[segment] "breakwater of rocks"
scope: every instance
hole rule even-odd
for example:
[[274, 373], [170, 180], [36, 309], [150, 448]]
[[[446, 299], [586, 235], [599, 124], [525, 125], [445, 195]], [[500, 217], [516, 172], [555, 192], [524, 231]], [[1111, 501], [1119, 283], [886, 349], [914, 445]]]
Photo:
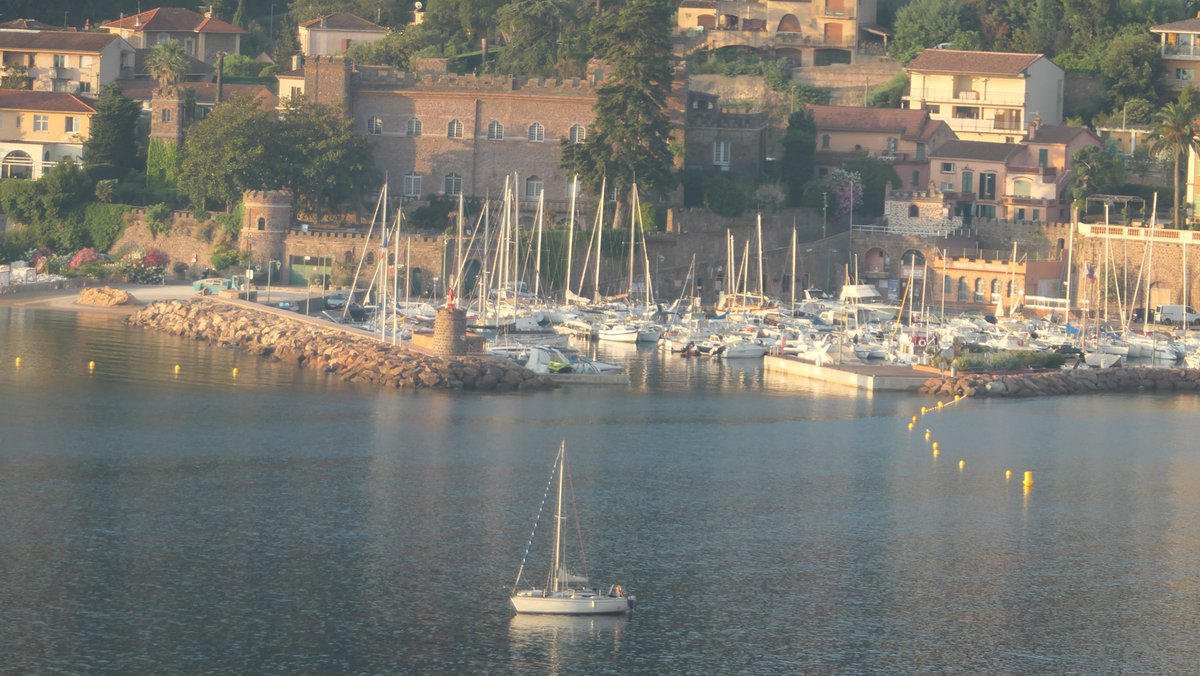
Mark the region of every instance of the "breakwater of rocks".
[[443, 357], [427, 355], [333, 328], [326, 328], [248, 307], [206, 298], [188, 300], [160, 301], [142, 308], [127, 319], [128, 324], [244, 350], [251, 353], [328, 372], [348, 382], [364, 382], [404, 389], [422, 389], [502, 391], [539, 389], [555, 386], [551, 382], [517, 364], [504, 360], [480, 356]]
[[1107, 369], [1077, 369], [1009, 374], [962, 374], [928, 379], [919, 392], [940, 397], [1026, 397], [1094, 393], [1125, 392], [1168, 392], [1200, 390], [1200, 370], [1181, 368], [1158, 369], [1154, 368], [1111, 368]]

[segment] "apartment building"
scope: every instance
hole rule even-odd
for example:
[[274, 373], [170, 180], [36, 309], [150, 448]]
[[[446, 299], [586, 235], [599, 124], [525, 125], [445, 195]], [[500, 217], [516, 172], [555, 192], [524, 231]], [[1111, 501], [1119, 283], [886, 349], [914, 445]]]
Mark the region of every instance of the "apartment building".
[[5, 70], [11, 73], [24, 68], [32, 90], [70, 93], [97, 96], [101, 88], [123, 77], [131, 77], [134, 65], [134, 50], [128, 42], [119, 36], [105, 33], [78, 32], [58, 30], [0, 29], [0, 62]]
[[1031, 122], [1036, 116], [1045, 124], [1054, 125], [1062, 122], [1064, 71], [1041, 54], [988, 52], [928, 49], [917, 56], [906, 69], [910, 77], [910, 91], [904, 98], [909, 109], [927, 109], [932, 118], [945, 121], [961, 140], [1012, 143], [1023, 139]]
[[1166, 93], [1177, 95], [1196, 79], [1197, 72], [1200, 71], [1200, 14], [1198, 17], [1151, 27], [1150, 31], [1159, 38], [1163, 67], [1160, 83]]
[[89, 135], [91, 118], [97, 111], [87, 100], [71, 93], [0, 89], [0, 178], [37, 179], [61, 160], [78, 161], [82, 154], [83, 144]]

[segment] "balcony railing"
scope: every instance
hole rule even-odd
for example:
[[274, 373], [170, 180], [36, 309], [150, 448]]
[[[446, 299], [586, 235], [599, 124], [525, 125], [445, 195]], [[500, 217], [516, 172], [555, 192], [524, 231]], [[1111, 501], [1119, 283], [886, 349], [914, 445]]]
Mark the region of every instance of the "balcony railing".
[[942, 118], [953, 130], [958, 131], [980, 132], [987, 133], [1004, 133], [1008, 132], [1019, 133], [1024, 131], [1023, 127], [1010, 123], [997, 123], [993, 120], [985, 119], [973, 119], [955, 118], [951, 117], [949, 118]]
[[1161, 54], [1164, 58], [1191, 58], [1200, 59], [1200, 45], [1193, 44], [1189, 45], [1168, 45], [1162, 45]]
[[1026, 97], [1022, 94], [1015, 94], [1010, 92], [996, 93], [986, 93], [973, 90], [961, 90], [957, 91], [947, 88], [925, 88], [924, 90], [918, 91], [907, 97], [910, 100], [921, 100], [931, 103], [962, 103], [977, 104], [983, 106], [1024, 106]]
[[1007, 168], [1008, 174], [1017, 174], [1034, 175], [1048, 178], [1056, 176], [1058, 172], [1057, 168], [1051, 166], [1029, 167], [1013, 166]]

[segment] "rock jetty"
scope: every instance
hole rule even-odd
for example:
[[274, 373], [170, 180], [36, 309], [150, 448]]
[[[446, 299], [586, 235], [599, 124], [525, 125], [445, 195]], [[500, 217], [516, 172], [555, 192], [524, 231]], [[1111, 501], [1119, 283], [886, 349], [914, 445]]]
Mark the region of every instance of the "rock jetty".
[[478, 356], [444, 357], [426, 355], [363, 336], [354, 335], [333, 327], [327, 328], [249, 307], [206, 298], [187, 300], [161, 301], [142, 308], [127, 319], [129, 324], [244, 350], [251, 353], [331, 373], [348, 382], [364, 382], [402, 389], [425, 389], [502, 391], [539, 389], [555, 386], [551, 382], [517, 364], [504, 360]]
[[995, 374], [964, 374], [927, 379], [919, 392], [940, 397], [1029, 397], [1092, 393], [1200, 391], [1200, 370], [1181, 368], [1160, 369], [1154, 368], [1110, 368], [1106, 369], [1074, 369], [1038, 372]]

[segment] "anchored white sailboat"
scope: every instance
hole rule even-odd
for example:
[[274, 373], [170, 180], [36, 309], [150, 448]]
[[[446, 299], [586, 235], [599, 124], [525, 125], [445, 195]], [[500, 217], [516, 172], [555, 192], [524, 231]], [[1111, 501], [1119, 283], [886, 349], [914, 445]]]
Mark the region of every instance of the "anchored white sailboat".
[[551, 475], [551, 482], [557, 481], [557, 491], [555, 516], [554, 548], [551, 567], [545, 587], [520, 588], [528, 555], [537, 529], [536, 520], [510, 599], [513, 606], [518, 613], [534, 613], [568, 615], [586, 615], [628, 613], [632, 606], [632, 597], [625, 595], [620, 584], [615, 584], [603, 591], [587, 586], [586, 565], [584, 561], [584, 576], [569, 572], [566, 547], [563, 538], [564, 477], [567, 473], [565, 447], [565, 440], [559, 448]]

